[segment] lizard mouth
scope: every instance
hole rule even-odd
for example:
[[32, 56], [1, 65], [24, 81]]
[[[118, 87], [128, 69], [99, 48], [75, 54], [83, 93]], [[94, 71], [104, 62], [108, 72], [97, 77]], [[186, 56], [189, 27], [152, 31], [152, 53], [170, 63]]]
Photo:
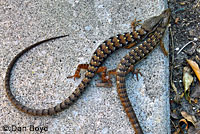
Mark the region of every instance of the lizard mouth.
[[168, 9], [164, 10], [162, 14], [160, 14], [164, 16], [163, 17], [162, 27], [166, 27], [170, 22], [171, 10], [169, 7]]

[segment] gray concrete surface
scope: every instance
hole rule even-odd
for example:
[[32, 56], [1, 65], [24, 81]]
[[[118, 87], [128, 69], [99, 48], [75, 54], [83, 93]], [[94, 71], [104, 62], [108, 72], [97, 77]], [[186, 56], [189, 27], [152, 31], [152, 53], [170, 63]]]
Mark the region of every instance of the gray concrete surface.
[[[68, 109], [56, 116], [50, 117], [32, 117], [17, 110], [10, 102], [6, 96], [4, 85], [4, 78], [7, 67], [13, 57], [22, 50], [34, 43], [50, 37], [67, 34], [71, 36], [44, 44], [32, 50], [22, 57], [16, 65], [12, 74], [12, 89], [17, 99], [27, 106], [34, 108], [45, 108], [50, 107], [64, 100], [75, 88], [79, 84], [81, 79], [74, 81], [66, 77], [73, 74], [78, 64], [89, 62], [90, 58], [92, 54], [99, 44], [110, 37], [120, 33], [131, 31], [130, 24], [134, 18], [143, 20], [155, 15], [160, 14], [167, 6], [164, 0], [157, 1], [147, 0], [91, 0], [87, 1], [71, 0], [50, 1], [46, 0], [41, 1], [31, 0], [5, 0], [0, 2], [0, 85], [0, 133], [10, 133], [3, 131], [3, 126], [13, 127], [13, 133], [38, 133], [39, 127], [45, 133], [90, 134], [132, 134], [134, 132], [122, 107], [116, 91], [116, 84], [111, 88], [96, 88], [95, 83], [100, 79], [96, 76], [78, 101]], [[131, 75], [127, 75], [127, 87], [130, 98], [145, 134], [169, 134], [170, 132], [168, 80], [168, 58], [164, 56], [158, 48], [145, 60], [136, 67], [142, 70], [143, 77], [139, 77], [139, 82]], [[120, 59], [129, 51], [123, 49], [112, 55], [107, 59], [104, 65], [111, 69], [115, 68]], [[166, 46], [168, 39], [166, 37]], [[15, 132], [16, 127], [18, 128]]]

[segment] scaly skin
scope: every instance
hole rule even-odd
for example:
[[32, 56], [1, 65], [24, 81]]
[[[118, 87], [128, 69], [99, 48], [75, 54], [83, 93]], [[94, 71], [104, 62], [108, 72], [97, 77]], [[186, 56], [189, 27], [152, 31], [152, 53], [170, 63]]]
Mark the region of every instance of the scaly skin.
[[94, 76], [98, 69], [106, 58], [112, 53], [118, 49], [123, 47], [128, 48], [132, 47], [133, 46], [146, 37], [149, 33], [153, 32], [159, 21], [159, 20], [153, 17], [145, 21], [140, 30], [133, 30], [133, 32], [129, 33], [120, 34], [115, 37], [111, 37], [110, 39], [105, 41], [97, 48], [92, 57], [90, 62], [86, 73], [84, 78], [79, 85], [71, 95], [61, 103], [56, 105], [56, 106], [46, 109], [34, 109], [27, 107], [23, 105], [17, 100], [16, 99], [12, 93], [10, 87], [10, 82], [11, 72], [13, 68], [13, 67], [17, 61], [23, 54], [27, 52], [31, 49], [45, 42], [59, 38], [64, 37], [64, 36], [57, 37], [48, 39], [34, 44], [20, 52], [18, 55], [16, 55], [9, 65], [6, 73], [5, 80], [5, 86], [7, 95], [12, 104], [18, 109], [23, 112], [32, 115], [37, 116], [41, 116], [54, 115], [66, 109], [76, 101], [86, 88], [89, 83]]
[[[125, 80], [126, 74], [130, 72], [128, 71], [133, 69], [129, 69], [131, 68], [143, 59], [154, 50], [159, 43], [160, 43], [161, 47], [163, 47], [162, 39], [164, 35], [166, 29], [169, 23], [170, 17], [170, 13], [171, 15], [170, 9], [168, 9], [164, 11], [163, 12], [161, 15], [157, 16], [158, 17], [160, 21], [159, 24], [155, 30], [155, 31], [150, 34], [145, 40], [145, 41], [140, 44], [132, 50], [123, 58], [121, 60], [116, 70], [116, 74], [117, 80], [116, 79], [117, 85], [117, 91], [122, 104], [127, 115], [134, 129], [136, 134], [143, 134], [143, 132], [137, 118], [127, 94]], [[164, 53], [165, 55], [166, 53], [165, 49], [162, 49]]]

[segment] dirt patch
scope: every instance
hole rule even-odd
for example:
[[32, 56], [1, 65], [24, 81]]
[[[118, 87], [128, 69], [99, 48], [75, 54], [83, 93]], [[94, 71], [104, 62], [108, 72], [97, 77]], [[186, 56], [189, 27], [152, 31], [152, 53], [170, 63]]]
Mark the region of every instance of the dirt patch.
[[[170, 73], [171, 71], [170, 83], [171, 85], [170, 90], [171, 122], [171, 134], [183, 133], [187, 132], [191, 134], [200, 133], [200, 85], [197, 76], [193, 71], [190, 66], [187, 62], [187, 58], [188, 59], [195, 61], [200, 68], [200, 0], [189, 0], [185, 1], [177, 0], [169, 0], [169, 7], [172, 11], [172, 17], [170, 31]], [[190, 86], [186, 89], [184, 85], [185, 81], [190, 81], [187, 79], [183, 79], [183, 72], [185, 66], [189, 68], [188, 76], [193, 79]], [[188, 78], [187, 75], [184, 75], [185, 78]], [[177, 89], [177, 94], [176, 92]]]

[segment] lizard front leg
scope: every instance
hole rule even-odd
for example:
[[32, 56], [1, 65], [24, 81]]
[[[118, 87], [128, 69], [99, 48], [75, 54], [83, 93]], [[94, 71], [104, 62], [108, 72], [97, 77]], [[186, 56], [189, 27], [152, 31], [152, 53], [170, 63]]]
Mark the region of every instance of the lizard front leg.
[[[108, 87], [112, 86], [112, 83], [110, 79], [110, 75], [114, 72], [112, 71], [107, 71], [107, 67], [103, 66], [101, 68], [100, 66], [96, 72], [98, 74], [102, 73], [100, 74], [102, 75], [100, 75], [102, 83], [107, 83], [109, 86]], [[76, 70], [74, 75], [66, 77], [69, 78], [74, 78], [74, 81], [76, 78], [80, 78], [81, 77], [80, 74], [81, 69], [85, 69], [88, 70], [89, 64], [79, 64]]]
[[[104, 72], [104, 75], [103, 73], [101, 78], [103, 78], [101, 80], [103, 81], [101, 83], [97, 83], [96, 86], [99, 87], [107, 87], [105, 88], [110, 87], [112, 87], [111, 75], [115, 76], [115, 78], [117, 74], [116, 69], [112, 69], [114, 70], [110, 70], [106, 72]], [[132, 64], [128, 69], [127, 74], [131, 72], [132, 72], [133, 75], [136, 75], [137, 80], [139, 80], [138, 75], [139, 77], [139, 73], [142, 77], [143, 76], [141, 72], [140, 73], [140, 69], [134, 69], [134, 67]], [[106, 71], [105, 69], [104, 71]]]
[[106, 72], [103, 73], [105, 74], [101, 73], [104, 74], [102, 76], [104, 77], [101, 78], [102, 82], [98, 83], [96, 83], [96, 86], [99, 87], [104, 87], [108, 88], [112, 87], [111, 75], [116, 75], [116, 69], [112, 69], [114, 70], [110, 70]]
[[81, 77], [80, 74], [81, 69], [86, 69], [87, 70], [89, 66], [89, 64], [79, 64], [77, 67], [77, 68], [74, 75], [66, 77], [69, 78], [74, 78], [75, 81], [75, 78], [80, 78]]

